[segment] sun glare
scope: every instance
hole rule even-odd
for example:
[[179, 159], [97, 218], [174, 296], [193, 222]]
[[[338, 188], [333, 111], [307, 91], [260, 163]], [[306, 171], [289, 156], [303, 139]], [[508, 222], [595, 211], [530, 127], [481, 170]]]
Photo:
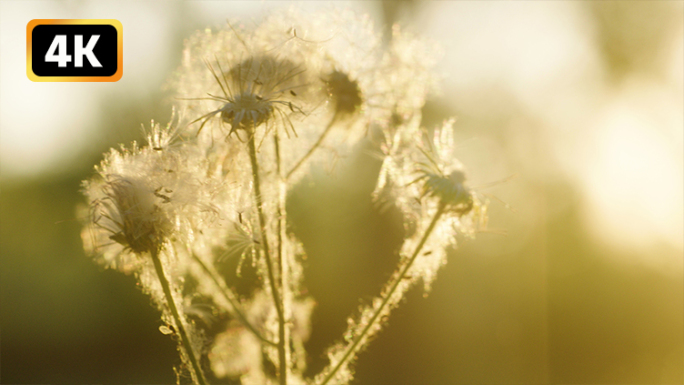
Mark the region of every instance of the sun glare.
[[[684, 246], [682, 236], [684, 232], [684, 202], [682, 180], [682, 118], [674, 102], [664, 90], [635, 85], [603, 110], [592, 126], [593, 134], [588, 140], [588, 153], [583, 165], [586, 174], [585, 188], [589, 203], [587, 217], [596, 230], [594, 234], [616, 246], [627, 249], [640, 248], [666, 243], [681, 250]], [[681, 265], [681, 260], [667, 261], [650, 253], [648, 263], [659, 265]]]

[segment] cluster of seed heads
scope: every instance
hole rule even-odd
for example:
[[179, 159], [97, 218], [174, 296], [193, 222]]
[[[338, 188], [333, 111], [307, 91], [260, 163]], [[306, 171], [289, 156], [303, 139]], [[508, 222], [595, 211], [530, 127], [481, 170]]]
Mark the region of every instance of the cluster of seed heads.
[[[163, 333], [176, 335], [181, 361], [176, 371], [180, 382], [209, 383], [211, 379], [228, 377], [245, 384], [344, 384], [353, 379], [352, 363], [412, 285], [422, 279], [427, 289], [446, 258], [446, 248], [454, 243], [456, 233], [472, 233], [485, 212], [483, 203], [466, 184], [464, 170], [454, 157], [451, 120], [435, 130], [432, 136], [420, 124], [421, 109], [434, 82], [432, 70], [438, 50], [432, 45], [394, 27], [390, 41], [381, 40], [368, 18], [346, 11], [308, 15], [294, 9], [270, 17], [253, 29], [232, 22], [219, 31], [199, 31], [186, 42], [182, 64], [169, 83], [177, 92], [174, 116], [166, 127], [152, 122], [145, 145], [110, 150], [96, 169], [97, 176], [83, 183], [90, 218], [83, 232], [85, 247], [102, 265], [135, 275], [162, 312]], [[379, 296], [351, 318], [344, 338], [327, 351], [328, 366], [316, 376], [305, 377], [307, 359], [303, 343], [308, 339], [313, 301], [304, 288], [304, 247], [288, 229], [285, 199], [291, 188], [310, 170], [353, 150], [359, 140], [371, 141], [384, 161], [372, 200], [399, 208], [414, 231], [407, 231], [398, 268]], [[251, 265], [257, 276], [251, 295], [241, 297], [231, 289], [232, 284], [217, 268], [227, 258], [240, 258], [238, 270]], [[229, 320], [219, 332], [212, 320]]]

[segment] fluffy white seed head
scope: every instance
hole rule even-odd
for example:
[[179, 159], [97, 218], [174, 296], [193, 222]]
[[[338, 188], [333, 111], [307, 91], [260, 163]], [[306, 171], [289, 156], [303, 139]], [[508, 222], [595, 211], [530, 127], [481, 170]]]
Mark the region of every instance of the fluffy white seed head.
[[[303, 384], [306, 365], [304, 346], [310, 331], [310, 317], [314, 304], [303, 289], [302, 246], [287, 229], [287, 192], [309, 169], [308, 164], [345, 157], [356, 143], [371, 131], [384, 161], [373, 197], [381, 205], [397, 205], [405, 215], [406, 233], [399, 267], [379, 297], [371, 300], [349, 324], [343, 341], [327, 351], [331, 365], [315, 378], [316, 382], [330, 375], [331, 383], [348, 383], [353, 377], [350, 360], [367, 345], [412, 285], [422, 278], [427, 290], [446, 259], [446, 248], [453, 244], [457, 233], [472, 233], [486, 218], [486, 207], [468, 186], [465, 173], [453, 154], [452, 122], [444, 123], [429, 140], [420, 127], [422, 107], [436, 80], [432, 70], [440, 50], [428, 42], [394, 27], [387, 42], [374, 29], [370, 18], [347, 10], [312, 13], [295, 8], [271, 15], [255, 26], [232, 22], [220, 29], [199, 31], [186, 41], [181, 66], [171, 81], [181, 114], [177, 124], [162, 127], [153, 123], [145, 145], [111, 150], [96, 170], [98, 175], [82, 184], [90, 205], [90, 219], [82, 235], [87, 249], [105, 266], [133, 273], [161, 310], [166, 332], [174, 333], [178, 328], [176, 317], [172, 317], [150, 254], [159, 257], [168, 276], [172, 295], [197, 354], [206, 346], [201, 332], [187, 320], [194, 299], [201, 297], [215, 315], [230, 314], [227, 330], [216, 334], [208, 357], [215, 376], [239, 378], [242, 384], [267, 384], [277, 382], [269, 368], [285, 366], [290, 384]], [[239, 299], [216, 270], [223, 249], [250, 259], [261, 284], [251, 298]], [[285, 324], [286, 363], [280, 363], [280, 354], [275, 346]], [[189, 352], [179, 349], [187, 366]], [[443, 213], [439, 221], [433, 221], [437, 213]], [[274, 265], [267, 261], [267, 248]]]
[[196, 131], [207, 125], [211, 129], [218, 127], [225, 132], [224, 136], [236, 133], [240, 130], [255, 130], [259, 127], [264, 127], [266, 131], [281, 131], [288, 135], [296, 135], [292, 121], [311, 112], [315, 107], [315, 101], [310, 96], [320, 86], [315, 63], [315, 47], [294, 37], [292, 31], [274, 23], [264, 22], [256, 28], [250, 30], [239, 24], [230, 24], [218, 31], [205, 30], [197, 33], [186, 42], [182, 64], [177, 77], [172, 80], [172, 86], [177, 90], [179, 99], [185, 99], [180, 106], [194, 116], [197, 123], [192, 129]]
[[437, 271], [446, 262], [446, 249], [455, 243], [457, 233], [471, 235], [486, 222], [486, 206], [468, 185], [463, 166], [454, 156], [455, 145], [453, 137], [453, 120], [448, 120], [440, 127], [435, 129], [431, 138], [424, 136], [418, 144], [409, 136], [400, 137], [388, 151], [383, 163], [379, 180], [374, 193], [374, 200], [382, 205], [395, 203], [401, 210], [405, 217], [406, 239], [401, 251], [401, 255], [409, 255], [416, 247], [438, 209], [443, 206], [444, 212], [418, 258], [413, 265], [411, 275], [414, 280], [422, 277], [427, 290]]
[[200, 236], [202, 243], [213, 243], [208, 237], [213, 228], [219, 228], [220, 211], [231, 206], [230, 196], [223, 193], [224, 183], [206, 172], [207, 163], [195, 149], [172, 140], [174, 130], [172, 126], [163, 127], [154, 123], [148, 135], [149, 144], [142, 147], [133, 144], [130, 149], [123, 148], [110, 150], [96, 170], [97, 174], [94, 178], [83, 183], [83, 190], [90, 204], [90, 217], [82, 235], [87, 251], [96, 255], [98, 260], [106, 266], [130, 271], [136, 259], [150, 253], [157, 253], [172, 243], [190, 249]]

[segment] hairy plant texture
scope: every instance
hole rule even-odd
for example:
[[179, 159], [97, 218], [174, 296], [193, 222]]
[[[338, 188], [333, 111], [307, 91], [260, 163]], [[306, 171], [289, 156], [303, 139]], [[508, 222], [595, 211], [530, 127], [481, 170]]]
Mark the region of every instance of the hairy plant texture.
[[[181, 66], [169, 82], [176, 93], [176, 113], [166, 127], [153, 122], [145, 144], [110, 150], [96, 169], [97, 176], [82, 185], [90, 206], [90, 218], [83, 231], [84, 246], [100, 265], [137, 276], [142, 289], [152, 297], [166, 325], [161, 330], [177, 339], [182, 360], [176, 371], [179, 382], [208, 383], [207, 378], [229, 378], [245, 384], [344, 384], [353, 380], [352, 362], [382, 328], [389, 314], [418, 280], [429, 290], [439, 268], [446, 262], [446, 248], [455, 245], [456, 233], [471, 235], [486, 222], [486, 206], [468, 187], [462, 165], [454, 158], [453, 120], [434, 129], [431, 136], [421, 125], [421, 109], [435, 78], [431, 70], [440, 51], [433, 45], [395, 28], [389, 41], [382, 41], [368, 18], [345, 10], [311, 15], [294, 9], [270, 16], [253, 28], [234, 21], [221, 30], [201, 30], [187, 40]], [[314, 302], [303, 286], [304, 247], [287, 228], [286, 196], [315, 163], [329, 168], [351, 151], [358, 140], [372, 140], [383, 163], [373, 198], [379, 211], [393, 204], [403, 212], [406, 233], [398, 267], [377, 297], [349, 319], [347, 332], [328, 351], [329, 365], [314, 378], [304, 378], [307, 360], [304, 345], [310, 334], [310, 319]], [[234, 291], [235, 286], [222, 269], [227, 258], [238, 258], [237, 277], [247, 268], [256, 276], [248, 293]]]

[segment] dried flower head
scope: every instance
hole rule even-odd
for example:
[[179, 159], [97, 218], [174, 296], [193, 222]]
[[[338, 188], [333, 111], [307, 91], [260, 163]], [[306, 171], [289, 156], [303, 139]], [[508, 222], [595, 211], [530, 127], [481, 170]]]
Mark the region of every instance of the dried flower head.
[[215, 62], [219, 72], [207, 61], [207, 66], [221, 89], [222, 95], [218, 96], [209, 94], [209, 99], [224, 103], [222, 107], [198, 118], [191, 123], [202, 121], [198, 133], [212, 116], [219, 114], [222, 122], [230, 125], [229, 136], [238, 130], [246, 130], [248, 135], [252, 135], [251, 131], [275, 118], [280, 120], [286, 133], [297, 134], [289, 118], [289, 114], [304, 112], [293, 100], [298, 90], [306, 85], [303, 74], [304, 70], [290, 61], [266, 55], [256, 57], [251, 57], [237, 64], [225, 73], [219, 61]]
[[455, 145], [453, 137], [453, 120], [448, 120], [440, 127], [435, 129], [431, 138], [416, 143], [406, 134], [411, 131], [405, 131], [391, 147], [386, 147], [387, 154], [384, 160], [377, 186], [374, 193], [374, 200], [382, 206], [394, 203], [403, 211], [407, 238], [402, 248], [402, 253], [410, 253], [418, 244], [421, 236], [430, 224], [430, 219], [439, 211], [442, 219], [435, 225], [432, 234], [423, 247], [424, 255], [416, 260], [412, 268], [416, 272], [412, 276], [416, 279], [422, 276], [427, 290], [437, 271], [446, 260], [446, 248], [456, 243], [456, 233], [471, 235], [486, 221], [486, 206], [467, 184], [463, 167], [454, 154]]
[[[117, 175], [107, 175], [108, 179], [104, 182], [103, 191], [104, 197], [99, 201], [95, 202], [94, 208], [96, 217], [93, 221], [99, 228], [111, 232], [109, 239], [116, 242], [137, 254], [157, 252], [161, 249], [171, 230], [170, 222], [158, 204], [165, 202], [169, 203], [169, 198], [161, 193], [161, 189], [152, 190], [145, 180], [124, 177]], [[103, 224], [104, 220], [108, 220], [110, 226]]]
[[447, 210], [461, 216], [470, 212], [477, 203], [471, 190], [467, 185], [465, 173], [461, 164], [454, 156], [453, 120], [449, 120], [440, 127], [435, 129], [432, 138], [416, 143], [413, 138], [422, 132], [408, 129], [400, 130], [391, 144], [385, 143], [383, 147], [384, 157], [380, 176], [374, 195], [376, 201], [385, 205], [387, 199], [395, 199], [398, 206], [409, 216], [413, 215], [425, 198], [435, 198], [434, 204], [443, 204]]
[[[457, 233], [472, 233], [478, 220], [485, 218], [486, 207], [467, 184], [463, 168], [454, 157], [452, 121], [447, 122], [429, 138], [420, 126], [421, 110], [435, 78], [432, 71], [438, 49], [395, 26], [389, 42], [374, 31], [370, 18], [346, 10], [312, 14], [293, 8], [274, 14], [252, 28], [234, 22], [217, 31], [206, 29], [186, 40], [182, 63], [171, 84], [177, 94], [183, 118], [165, 127], [153, 124], [145, 145], [111, 150], [96, 169], [98, 175], [82, 185], [92, 213], [83, 235], [86, 248], [105, 266], [134, 273], [144, 291], [149, 292], [162, 313], [163, 333], [176, 335], [183, 363], [177, 373], [201, 385], [206, 385], [201, 355], [208, 352], [209, 365], [217, 378], [231, 377], [245, 384], [304, 384], [307, 359], [304, 343], [309, 337], [313, 301], [302, 286], [305, 256], [303, 246], [289, 230], [286, 200], [291, 188], [305, 175], [310, 163], [332, 155], [334, 160], [349, 155], [353, 145], [369, 132], [378, 133], [383, 164], [373, 198], [385, 207], [395, 203], [402, 211], [407, 229], [398, 267], [377, 297], [361, 307], [359, 316], [350, 319], [342, 341], [328, 350], [329, 365], [313, 379], [319, 385], [348, 383], [354, 376], [350, 364], [381, 329], [386, 318], [404, 297], [408, 289], [420, 279], [428, 291]], [[241, 257], [237, 263], [238, 277], [244, 261], [249, 259], [255, 277], [250, 297], [237, 295], [219, 265], [227, 254]], [[208, 321], [213, 318], [227, 320], [226, 329], [218, 330], [222, 323]], [[213, 336], [207, 343], [202, 326]]]
[[164, 127], [153, 123], [148, 138], [149, 144], [141, 148], [134, 143], [131, 148], [112, 149], [96, 169], [97, 177], [83, 182], [83, 190], [90, 203], [90, 220], [83, 233], [83, 239], [89, 252], [99, 255], [98, 259], [107, 266], [130, 271], [136, 264], [136, 256], [159, 252], [171, 241], [190, 248], [202, 232], [211, 232], [211, 224], [218, 220], [219, 207], [229, 206], [227, 194], [219, 194], [222, 183], [201, 171], [206, 163], [194, 149], [173, 142], [174, 129], [171, 125]]
[[416, 183], [420, 185], [422, 192], [421, 197], [431, 196], [436, 198], [451, 211], [460, 216], [466, 214], [472, 210], [474, 204], [473, 195], [465, 183], [466, 179], [465, 174], [458, 163], [451, 159], [450, 152], [453, 151], [452, 122], [444, 127], [435, 131], [435, 141], [429, 141], [424, 145], [418, 147], [425, 160], [417, 162], [417, 171], [419, 175], [411, 184]]
[[178, 90], [179, 98], [186, 101], [183, 105], [192, 115], [199, 116], [190, 123], [201, 122], [198, 132], [216, 116], [220, 116], [218, 122], [229, 127], [228, 136], [241, 130], [254, 130], [258, 127], [266, 127], [266, 131], [282, 130], [288, 135], [296, 135], [291, 119], [297, 116], [304, 116], [314, 109], [316, 101], [310, 97], [316, 87], [321, 87], [320, 81], [316, 76], [314, 46], [294, 37], [292, 31], [264, 22], [253, 30], [229, 24], [222, 30], [215, 32], [208, 30], [199, 32], [187, 41], [179, 76], [173, 80], [173, 86]]
[[338, 70], [335, 70], [324, 79], [328, 95], [332, 101], [335, 113], [341, 116], [354, 115], [359, 109], [363, 102], [358, 82], [354, 80], [350, 79], [349, 75]]

